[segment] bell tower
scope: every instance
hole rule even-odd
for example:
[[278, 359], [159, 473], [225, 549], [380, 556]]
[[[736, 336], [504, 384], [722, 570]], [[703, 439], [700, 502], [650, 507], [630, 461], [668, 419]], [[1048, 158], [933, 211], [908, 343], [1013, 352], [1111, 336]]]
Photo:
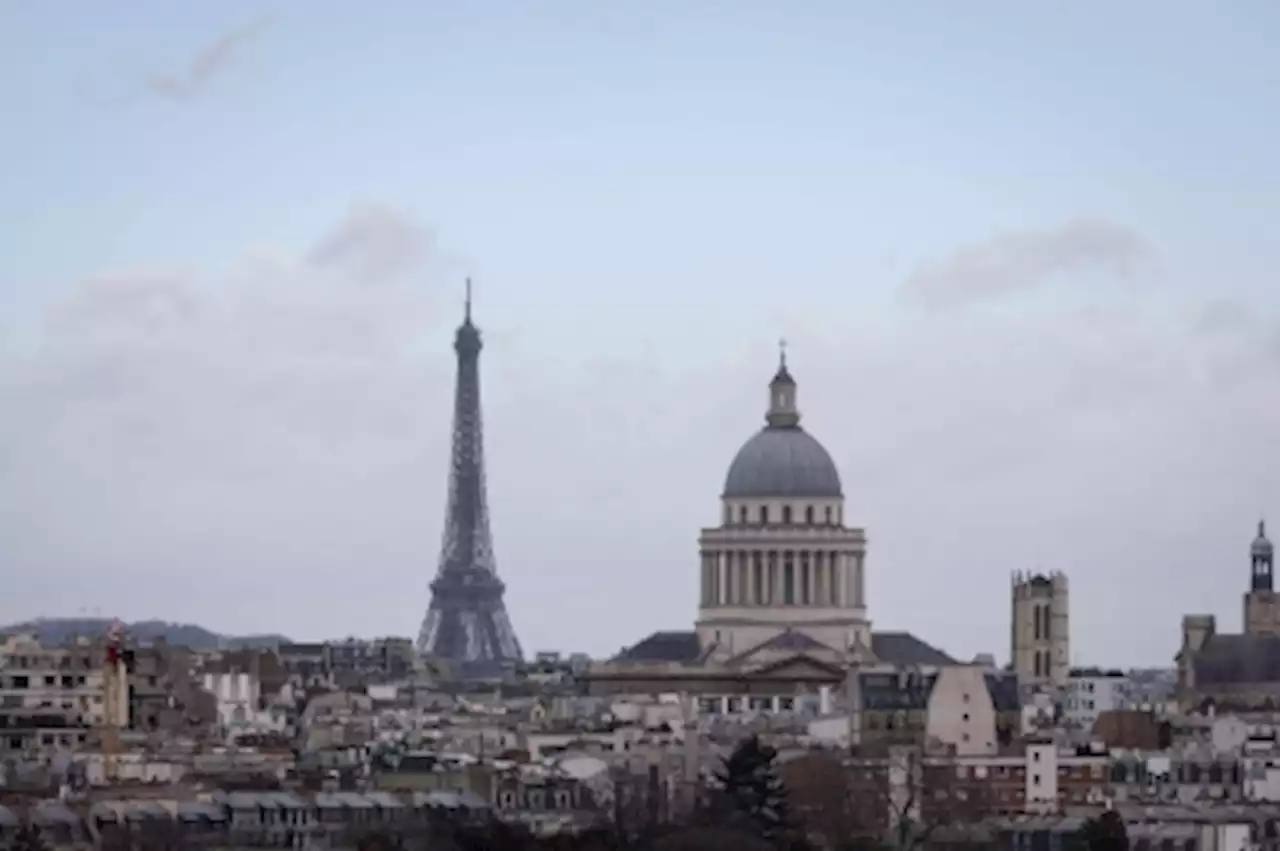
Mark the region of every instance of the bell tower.
[[1244, 596], [1244, 631], [1249, 634], [1259, 634], [1280, 635], [1280, 597], [1275, 593], [1273, 567], [1274, 547], [1266, 536], [1264, 521], [1259, 521], [1256, 535], [1250, 547], [1250, 589]]

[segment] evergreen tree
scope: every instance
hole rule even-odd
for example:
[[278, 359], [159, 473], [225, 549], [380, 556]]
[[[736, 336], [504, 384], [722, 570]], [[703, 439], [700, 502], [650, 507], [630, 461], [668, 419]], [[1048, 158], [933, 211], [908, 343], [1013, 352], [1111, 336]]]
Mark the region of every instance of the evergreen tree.
[[1096, 818], [1089, 819], [1081, 829], [1081, 844], [1087, 847], [1087, 851], [1129, 851], [1129, 841], [1124, 822], [1120, 815], [1113, 810], [1107, 810]]
[[727, 816], [744, 822], [760, 835], [770, 840], [780, 840], [796, 829], [788, 804], [786, 790], [777, 772], [775, 749], [762, 743], [756, 735], [743, 740], [725, 760], [717, 776], [722, 788], [721, 794]]
[[15, 851], [47, 851], [48, 847], [44, 841], [38, 826], [34, 825], [25, 825], [16, 832], [11, 848]]

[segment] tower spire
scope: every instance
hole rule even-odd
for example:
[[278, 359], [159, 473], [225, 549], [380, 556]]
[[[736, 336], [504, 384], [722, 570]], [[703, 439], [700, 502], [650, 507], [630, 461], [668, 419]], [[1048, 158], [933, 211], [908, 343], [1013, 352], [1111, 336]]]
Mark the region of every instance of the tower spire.
[[1273, 591], [1274, 553], [1274, 547], [1265, 534], [1265, 520], [1259, 519], [1257, 529], [1257, 534], [1251, 545], [1250, 551], [1251, 563], [1251, 583], [1253, 590]]
[[472, 289], [472, 280], [469, 275], [465, 280], [465, 304], [464, 323], [471, 324]]

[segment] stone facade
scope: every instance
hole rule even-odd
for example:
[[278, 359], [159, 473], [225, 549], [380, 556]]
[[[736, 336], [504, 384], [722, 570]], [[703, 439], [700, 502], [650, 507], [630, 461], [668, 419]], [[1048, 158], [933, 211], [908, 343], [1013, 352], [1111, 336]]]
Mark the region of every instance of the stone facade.
[[1069, 594], [1067, 577], [1058, 571], [1047, 575], [1019, 573], [1014, 573], [1011, 592], [1011, 665], [1024, 683], [1059, 688], [1066, 684], [1070, 671]]

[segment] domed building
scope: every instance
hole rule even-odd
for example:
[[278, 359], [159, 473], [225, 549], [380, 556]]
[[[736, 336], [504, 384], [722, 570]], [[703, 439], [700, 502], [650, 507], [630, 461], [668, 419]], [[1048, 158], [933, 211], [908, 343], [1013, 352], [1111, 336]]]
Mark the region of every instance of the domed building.
[[792, 629], [833, 650], [844, 651], [859, 644], [869, 648], [871, 640], [866, 614], [864, 571], [866, 540], [863, 529], [845, 525], [842, 477], [826, 448], [801, 426], [796, 384], [783, 357], [770, 384], [765, 425], [742, 445], [730, 464], [721, 496], [721, 526], [704, 529], [700, 537], [701, 591], [696, 631], [702, 646], [721, 645], [728, 653], [743, 652]]
[[[993, 703], [985, 716], [975, 709], [963, 718], [1003, 719], [1002, 724], [1015, 724], [1019, 708], [1016, 681], [980, 667], [963, 665], [908, 632], [871, 632], [865, 588], [866, 536], [861, 528], [846, 523], [843, 483], [838, 468], [824, 446], [802, 426], [796, 385], [783, 356], [769, 386], [765, 424], [732, 456], [720, 495], [720, 525], [700, 531], [697, 577], [699, 600], [694, 630], [658, 630], [606, 662], [593, 663], [581, 679], [595, 695], [682, 693], [697, 696], [700, 712], [731, 715], [742, 712], [799, 709], [804, 702], [821, 715], [839, 704], [862, 707], [859, 727], [869, 736], [900, 730], [901, 715], [935, 734], [938, 730], [922, 721], [943, 692], [933, 688], [943, 674], [958, 687], [966, 700], [985, 686]], [[957, 741], [987, 742], [994, 734], [975, 730], [952, 732]]]

